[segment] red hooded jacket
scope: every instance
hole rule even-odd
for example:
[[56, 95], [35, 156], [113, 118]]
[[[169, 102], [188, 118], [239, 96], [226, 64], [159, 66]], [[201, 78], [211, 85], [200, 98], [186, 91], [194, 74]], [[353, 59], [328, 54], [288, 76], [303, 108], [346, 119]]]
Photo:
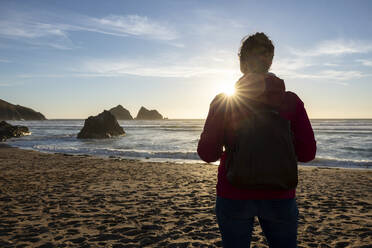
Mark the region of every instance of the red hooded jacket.
[[[285, 91], [284, 81], [271, 73], [265, 75], [255, 74], [249, 74], [242, 77], [236, 84], [236, 93], [234, 97], [228, 97], [222, 94], [217, 95], [211, 103], [207, 119], [199, 141], [197, 150], [201, 159], [209, 163], [221, 159], [218, 171], [217, 195], [224, 198], [244, 200], [245, 199], [286, 199], [295, 197], [295, 189], [287, 190], [254, 190], [240, 189], [236, 188], [229, 183], [226, 177], [226, 172], [225, 164], [226, 154], [222, 148], [234, 143], [234, 128], [239, 121], [245, 115], [249, 114], [249, 108], [245, 108], [245, 98], [253, 99], [276, 107], [282, 117], [290, 121], [294, 139], [294, 144], [298, 162], [307, 162], [315, 159], [316, 147], [316, 143], [313, 131], [303, 103], [299, 97], [293, 92]], [[234, 111], [225, 111], [229, 109]]]

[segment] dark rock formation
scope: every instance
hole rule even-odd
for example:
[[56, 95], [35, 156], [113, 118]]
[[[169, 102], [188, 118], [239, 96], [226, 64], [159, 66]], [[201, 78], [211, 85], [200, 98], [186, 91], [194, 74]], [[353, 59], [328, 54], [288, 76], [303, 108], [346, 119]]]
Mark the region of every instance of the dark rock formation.
[[0, 99], [0, 120], [43, 120], [47, 119], [44, 116], [44, 115], [29, 108], [18, 105], [14, 105]]
[[163, 116], [156, 110], [149, 110], [145, 108], [142, 106], [137, 115], [136, 119], [141, 120], [159, 120], [163, 119]]
[[92, 138], [96, 139], [109, 138], [114, 136], [125, 135], [123, 128], [119, 125], [114, 115], [113, 115], [108, 111], [105, 110], [100, 114], [96, 116], [91, 116], [85, 120], [84, 126], [80, 132], [78, 133], [77, 138], [81, 139]]
[[0, 141], [6, 141], [6, 139], [14, 137], [18, 137], [30, 134], [30, 133], [27, 127], [23, 126], [14, 126], [4, 121], [1, 121], [0, 124]]
[[133, 120], [133, 118], [128, 110], [124, 108], [120, 105], [119, 105], [115, 107], [110, 109], [109, 112], [115, 116], [117, 120]]

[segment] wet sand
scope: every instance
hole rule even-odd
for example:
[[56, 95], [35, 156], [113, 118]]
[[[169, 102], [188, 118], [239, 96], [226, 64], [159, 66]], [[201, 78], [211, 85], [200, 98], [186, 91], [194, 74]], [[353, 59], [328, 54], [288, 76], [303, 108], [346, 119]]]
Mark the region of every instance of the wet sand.
[[[0, 145], [0, 247], [222, 247], [214, 213], [215, 191], [217, 166], [206, 164], [184, 164], [144, 162], [135, 160], [107, 159], [85, 156], [74, 156], [63, 154], [50, 154], [18, 149]], [[300, 180], [297, 192], [297, 196], [300, 213], [299, 222], [299, 247], [372, 247], [372, 171], [352, 169], [334, 169], [311, 167], [300, 167]], [[256, 220], [252, 247], [267, 247]]]

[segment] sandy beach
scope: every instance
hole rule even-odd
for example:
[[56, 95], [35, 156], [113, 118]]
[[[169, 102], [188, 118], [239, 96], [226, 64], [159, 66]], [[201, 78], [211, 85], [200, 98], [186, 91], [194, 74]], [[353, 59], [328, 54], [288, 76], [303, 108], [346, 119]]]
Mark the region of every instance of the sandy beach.
[[[63, 154], [49, 154], [14, 148], [0, 145], [0, 247], [222, 247], [214, 213], [215, 191], [217, 166], [208, 164], [182, 164], [146, 162], [134, 160], [108, 159], [86, 156], [74, 156]], [[300, 213], [299, 226], [299, 247], [372, 247], [372, 171], [352, 169], [335, 169], [311, 167], [300, 167], [300, 180], [297, 192], [297, 196]], [[257, 222], [251, 247], [267, 247]]]

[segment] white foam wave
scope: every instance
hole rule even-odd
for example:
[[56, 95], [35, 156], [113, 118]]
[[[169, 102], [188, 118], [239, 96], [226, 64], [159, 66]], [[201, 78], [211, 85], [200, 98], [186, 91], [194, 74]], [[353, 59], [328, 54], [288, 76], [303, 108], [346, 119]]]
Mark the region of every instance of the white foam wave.
[[372, 160], [355, 160], [347, 159], [327, 158], [321, 158], [317, 158], [310, 162], [306, 163], [301, 163], [299, 164], [306, 165], [312, 165], [324, 167], [334, 167], [353, 168], [363, 168], [372, 169]]

